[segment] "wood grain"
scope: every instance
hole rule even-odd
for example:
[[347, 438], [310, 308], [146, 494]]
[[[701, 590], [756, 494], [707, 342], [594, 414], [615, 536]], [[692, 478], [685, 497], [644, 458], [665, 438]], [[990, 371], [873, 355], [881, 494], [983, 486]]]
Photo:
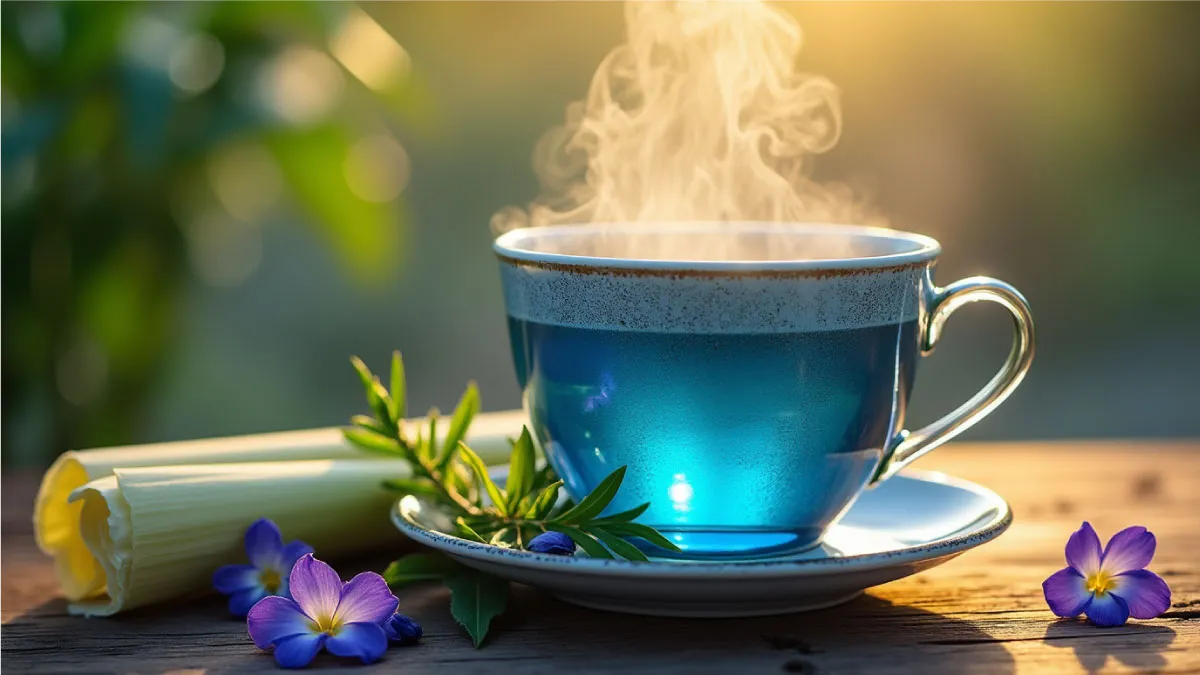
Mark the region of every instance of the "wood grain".
[[[986, 484], [1010, 501], [1017, 517], [1012, 528], [998, 540], [924, 574], [878, 588], [844, 606], [808, 614], [737, 620], [696, 620], [637, 617], [578, 609], [528, 588], [515, 587], [510, 611], [499, 619], [484, 649], [476, 651], [449, 615], [447, 592], [435, 586], [401, 591], [401, 608], [425, 625], [425, 639], [416, 647], [392, 649], [383, 663], [365, 668], [323, 656], [314, 667], [369, 672], [525, 672], [829, 673], [1200, 672], [1200, 443], [1131, 442], [958, 445], [939, 451], [919, 464]], [[107, 619], [68, 618], [47, 561], [34, 548], [28, 518], [37, 475], [17, 473], [3, 477], [2, 664], [9, 672], [164, 673], [233, 673], [273, 669], [273, 660], [250, 644], [243, 623], [226, 617], [221, 599], [209, 597]], [[1063, 565], [1062, 548], [1067, 536], [1087, 518], [1105, 538], [1129, 524], [1144, 524], [1158, 535], [1158, 552], [1152, 565], [1172, 586], [1174, 606], [1163, 618], [1105, 630], [1080, 622], [1055, 620], [1041, 598], [1040, 581]], [[380, 561], [360, 561], [358, 566], [378, 566]]]

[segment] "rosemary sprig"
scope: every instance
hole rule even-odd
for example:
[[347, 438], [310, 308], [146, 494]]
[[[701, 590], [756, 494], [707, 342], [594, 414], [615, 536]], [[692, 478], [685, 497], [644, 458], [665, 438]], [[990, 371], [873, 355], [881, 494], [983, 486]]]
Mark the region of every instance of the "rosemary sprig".
[[438, 410], [428, 412], [428, 428], [410, 438], [402, 420], [407, 412], [404, 367], [400, 352], [393, 353], [389, 391], [357, 356], [351, 360], [363, 383], [372, 416], [356, 415], [344, 431], [347, 441], [365, 450], [406, 459], [412, 468], [411, 478], [385, 480], [386, 488], [438, 500], [454, 514], [459, 536], [492, 545], [523, 549], [533, 537], [548, 530], [565, 534], [591, 557], [647, 561], [647, 556], [627, 539], [640, 539], [673, 552], [680, 549], [650, 526], [633, 522], [649, 507], [648, 503], [620, 513], [601, 515], [616, 496], [625, 474], [625, 466], [616, 470], [576, 504], [560, 503], [559, 493], [563, 484], [548, 466], [538, 467], [534, 440], [526, 427], [512, 444], [508, 477], [503, 488], [493, 482], [482, 459], [463, 442], [470, 424], [480, 406], [478, 388], [470, 382], [451, 417], [445, 438], [438, 442]]

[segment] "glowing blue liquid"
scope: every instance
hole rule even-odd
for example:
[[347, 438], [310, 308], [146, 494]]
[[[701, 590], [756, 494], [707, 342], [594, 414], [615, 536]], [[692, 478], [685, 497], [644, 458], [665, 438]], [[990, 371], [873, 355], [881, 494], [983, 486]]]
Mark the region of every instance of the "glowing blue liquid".
[[786, 334], [673, 334], [582, 329], [546, 325], [509, 318], [515, 365], [535, 431], [571, 497], [579, 498], [620, 465], [629, 467], [609, 513], [651, 502], [651, 507], [638, 521], [658, 527], [690, 556], [741, 556], [813, 546], [831, 522], [841, 514], [876, 469], [882, 449], [901, 426], [918, 353], [916, 322], [849, 330]]

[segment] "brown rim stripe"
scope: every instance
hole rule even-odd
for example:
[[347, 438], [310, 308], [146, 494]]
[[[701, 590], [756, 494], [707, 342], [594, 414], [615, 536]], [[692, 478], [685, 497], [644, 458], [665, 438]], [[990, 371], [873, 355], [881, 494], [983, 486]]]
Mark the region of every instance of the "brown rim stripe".
[[749, 269], [705, 270], [636, 268], [581, 264], [571, 264], [519, 259], [496, 252], [496, 257], [501, 261], [510, 265], [577, 274], [593, 274], [611, 276], [640, 277], [689, 278], [827, 278], [857, 276], [882, 272], [898, 272], [921, 268], [932, 263], [933, 259], [886, 266], [855, 268], [797, 269], [792, 270], [766, 269], [759, 270]]

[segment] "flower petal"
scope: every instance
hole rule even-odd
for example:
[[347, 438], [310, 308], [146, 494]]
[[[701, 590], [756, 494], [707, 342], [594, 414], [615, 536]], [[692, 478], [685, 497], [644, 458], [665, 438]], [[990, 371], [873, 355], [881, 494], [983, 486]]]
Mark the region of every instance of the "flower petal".
[[1134, 525], [1115, 534], [1109, 541], [1104, 550], [1101, 560], [1101, 566], [1109, 575], [1119, 575], [1126, 572], [1143, 569], [1149, 564], [1155, 552], [1156, 544], [1156, 537], [1144, 527]]
[[1130, 614], [1129, 607], [1123, 599], [1110, 592], [1095, 595], [1085, 610], [1088, 619], [1098, 626], [1112, 627], [1125, 624]]
[[215, 571], [212, 578], [213, 587], [220, 593], [227, 595], [260, 586], [259, 569], [251, 565], [225, 565]]
[[570, 556], [574, 555], [576, 548], [575, 542], [568, 536], [558, 532], [546, 532], [536, 536], [526, 545], [526, 549], [531, 552]]
[[1057, 616], [1067, 618], [1078, 616], [1084, 609], [1092, 598], [1092, 593], [1086, 589], [1085, 578], [1071, 567], [1067, 567], [1055, 573], [1046, 579], [1042, 585], [1046, 601], [1053, 613]]
[[371, 663], [379, 660], [387, 648], [388, 642], [383, 628], [378, 623], [356, 622], [343, 625], [336, 633], [327, 639], [325, 646], [329, 652], [339, 656], [348, 657], [357, 657], [364, 663]]
[[287, 576], [293, 566], [303, 555], [314, 553], [314, 549], [306, 543], [300, 540], [296, 540], [289, 543], [282, 548], [280, 559], [280, 568], [284, 576]]
[[1099, 569], [1102, 551], [1098, 536], [1090, 524], [1085, 521], [1079, 530], [1072, 534], [1067, 543], [1065, 551], [1067, 564], [1086, 577]]
[[228, 603], [229, 612], [235, 616], [242, 617], [246, 617], [255, 604], [269, 594], [266, 589], [260, 586], [250, 588], [241, 590], [230, 595]]
[[310, 663], [326, 641], [325, 634], [304, 633], [280, 640], [275, 647], [275, 658], [278, 665], [284, 668], [301, 668], [306, 666]]
[[1130, 616], [1139, 619], [1149, 619], [1157, 617], [1168, 610], [1171, 603], [1171, 592], [1165, 581], [1156, 574], [1147, 570], [1137, 570], [1120, 574], [1114, 578], [1116, 584], [1110, 593], [1118, 595], [1128, 605]]
[[336, 572], [326, 563], [316, 559], [309, 553], [299, 559], [292, 569], [289, 578], [289, 593], [303, 611], [312, 618], [332, 617], [338, 606], [342, 589], [342, 582]]
[[382, 626], [389, 641], [404, 645], [416, 644], [423, 635], [422, 627], [412, 618], [402, 614], [393, 614]]
[[271, 520], [263, 518], [256, 521], [245, 531], [245, 547], [248, 558], [253, 565], [261, 569], [279, 568], [280, 556], [283, 547], [280, 530]]
[[398, 600], [391, 592], [382, 576], [373, 572], [363, 572], [347, 582], [342, 591], [336, 614], [337, 620], [345, 623], [368, 622], [378, 624], [388, 619], [396, 610]]
[[269, 596], [262, 599], [249, 610], [247, 617], [247, 628], [252, 639], [257, 647], [265, 649], [283, 639], [302, 634], [311, 634], [315, 633], [310, 627], [312, 621], [293, 600], [277, 596]]

